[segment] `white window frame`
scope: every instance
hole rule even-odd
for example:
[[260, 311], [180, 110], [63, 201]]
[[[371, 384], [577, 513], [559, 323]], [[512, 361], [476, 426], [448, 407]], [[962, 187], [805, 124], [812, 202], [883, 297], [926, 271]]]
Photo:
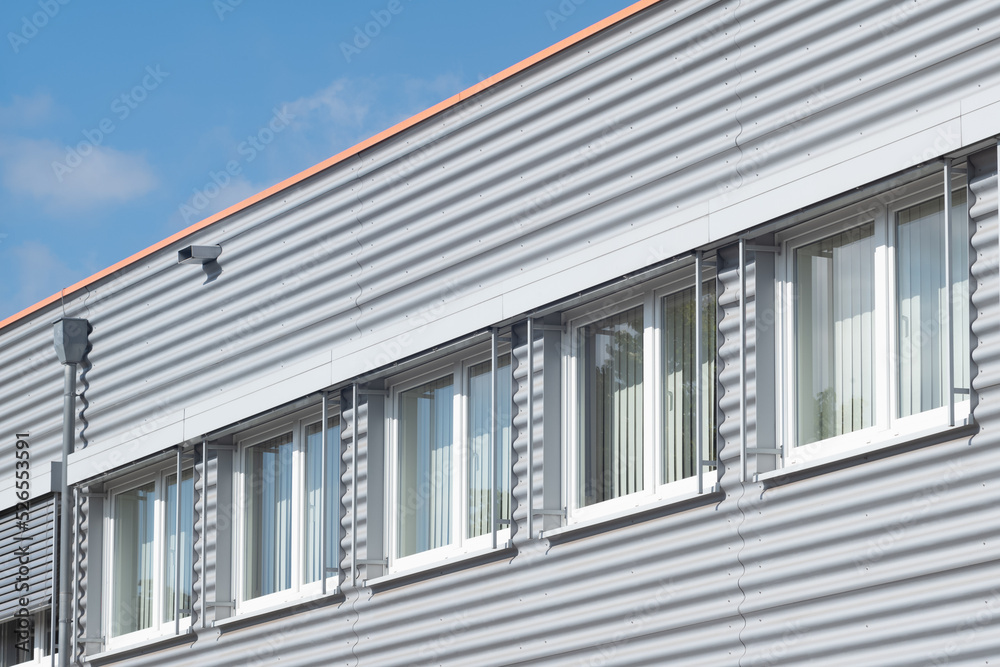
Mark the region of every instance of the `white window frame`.
[[[468, 477], [468, 465], [470, 446], [468, 439], [469, 419], [468, 380], [471, 367], [490, 360], [489, 346], [478, 345], [473, 349], [455, 354], [393, 377], [389, 381], [388, 404], [386, 410], [386, 433], [387, 447], [385, 479], [387, 498], [385, 543], [387, 547], [389, 574], [418, 569], [456, 557], [492, 548], [492, 532], [469, 538]], [[397, 514], [399, 475], [398, 466], [400, 421], [399, 408], [400, 395], [405, 391], [449, 375], [453, 377], [452, 470], [452, 523], [451, 527], [452, 543], [403, 557], [398, 556], [398, 540], [399, 518]], [[511, 534], [510, 526], [498, 525], [496, 546], [501, 547], [509, 541]], [[497, 345], [497, 358], [512, 354], [508, 344]], [[496, 365], [496, 372], [511, 372], [511, 365], [502, 370]], [[504, 424], [497, 423], [498, 430], [502, 432]]]
[[[104, 553], [108, 554], [105, 581], [105, 602], [101, 620], [105, 629], [105, 646], [107, 650], [136, 645], [155, 639], [175, 635], [175, 621], [163, 618], [166, 564], [163, 559], [168, 528], [166, 519], [168, 513], [166, 493], [166, 479], [177, 472], [176, 464], [172, 461], [116, 479], [107, 490], [108, 501], [105, 516]], [[116, 565], [115, 534], [115, 509], [117, 496], [150, 482], [154, 482], [154, 541], [153, 556], [154, 590], [152, 604], [153, 624], [148, 628], [113, 637], [112, 633], [114, 589], [114, 569]], [[192, 626], [190, 608], [187, 615], [180, 617], [180, 631], [185, 632]], [[181, 469], [181, 478], [177, 481], [179, 495], [185, 473], [194, 471], [191, 462], [185, 462]], [[195, 595], [193, 589], [191, 595], [192, 602]]]
[[[562, 367], [564, 406], [562, 413], [563, 453], [563, 477], [564, 501], [569, 525], [598, 519], [610, 515], [629, 512], [647, 505], [693, 496], [698, 493], [698, 475], [664, 483], [662, 472], [666, 437], [662, 410], [665, 379], [664, 358], [663, 301], [665, 297], [695, 286], [695, 270], [693, 262], [679, 267], [665, 276], [625, 290], [621, 294], [563, 312], [564, 325]], [[578, 368], [580, 363], [579, 328], [594, 322], [626, 311], [641, 305], [643, 309], [643, 490], [585, 506], [580, 505], [578, 479], [580, 464], [578, 420], [580, 405]], [[713, 434], [705, 432], [699, 459], [704, 461]], [[714, 267], [703, 267], [700, 279], [702, 283], [716, 278]], [[709, 481], [709, 471], [705, 465], [705, 482], [703, 490], [711, 490], [715, 483]], [[703, 349], [704, 358], [716, 357], [716, 350]], [[717, 478], [717, 472], [711, 471], [712, 479]], [[613, 302], [613, 307], [601, 306]]]
[[[236, 615], [249, 613], [287, 604], [321, 595], [323, 587], [322, 576], [312, 582], [305, 582], [306, 506], [307, 483], [306, 478], [306, 431], [309, 426], [322, 421], [322, 414], [314, 409], [308, 409], [244, 432], [238, 435], [234, 468], [233, 505], [237, 510], [233, 533], [233, 549], [235, 564], [233, 571], [233, 591]], [[244, 578], [246, 561], [244, 551], [246, 508], [245, 485], [246, 453], [249, 448], [286, 433], [292, 433], [292, 485], [291, 532], [292, 538], [291, 561], [291, 586], [287, 589], [249, 599], [244, 598]], [[338, 450], [336, 477], [327, 480], [327, 494], [335, 493], [335, 507], [342, 502], [339, 489], [342, 466]], [[326, 573], [327, 590], [330, 595], [338, 590], [340, 571], [337, 553], [331, 555], [335, 571]], [[340, 412], [331, 405], [327, 415], [328, 419], [339, 418]], [[339, 514], [328, 519], [339, 533]], [[335, 536], [333, 542], [336, 549], [340, 539]]]
[[[897, 279], [895, 225], [897, 212], [942, 196], [943, 184], [939, 174], [799, 224], [775, 235], [782, 252], [776, 266], [776, 310], [779, 323], [776, 358], [780, 400], [776, 402], [779, 444], [783, 452], [783, 466], [799, 465], [896, 440], [902, 436], [945, 426], [948, 422], [948, 405], [898, 418], [899, 394]], [[874, 357], [877, 361], [873, 395], [876, 401], [874, 425], [863, 429], [802, 445], [796, 445], [797, 424], [795, 348], [794, 271], [795, 251], [802, 246], [873, 221], [875, 242], [874, 275], [876, 284], [873, 319], [875, 330]], [[965, 423], [970, 415], [970, 395], [955, 394], [955, 425]], [[965, 186], [965, 179], [960, 174], [951, 181], [952, 192]], [[970, 358], [963, 360], [969, 366]]]

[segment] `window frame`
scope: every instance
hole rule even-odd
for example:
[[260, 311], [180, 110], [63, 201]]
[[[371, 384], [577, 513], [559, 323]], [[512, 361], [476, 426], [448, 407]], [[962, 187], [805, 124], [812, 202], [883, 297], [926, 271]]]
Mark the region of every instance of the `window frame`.
[[[169, 461], [117, 478], [106, 487], [108, 503], [104, 516], [104, 553], [108, 554], [104, 587], [104, 598], [107, 602], [101, 611], [106, 650], [132, 646], [175, 634], [175, 620], [165, 618], [163, 611], [166, 587], [166, 564], [164, 560], [168, 530], [167, 479], [177, 473], [176, 462]], [[154, 512], [153, 562], [152, 569], [154, 577], [152, 608], [153, 621], [150, 627], [112, 637], [116, 560], [117, 552], [115, 548], [116, 500], [119, 495], [126, 493], [150, 482], [154, 483]], [[183, 461], [181, 468], [181, 475], [177, 483], [180, 496], [185, 474], [191, 472], [193, 485], [194, 467], [192, 461]], [[188, 609], [187, 614], [180, 617], [180, 627], [182, 634], [192, 626], [192, 610]], [[194, 600], [193, 579], [189, 599]], [[193, 552], [190, 557], [193, 563]], [[192, 517], [194, 512], [192, 501]]]
[[[665, 373], [665, 298], [696, 286], [695, 264], [692, 259], [673, 269], [665, 275], [626, 289], [621, 292], [562, 312], [563, 323], [561, 371], [563, 380], [562, 441], [562, 484], [567, 525], [596, 520], [610, 515], [632, 511], [647, 505], [698, 495], [698, 476], [694, 475], [665, 483], [663, 471], [667, 440], [664, 410]], [[579, 476], [581, 461], [579, 436], [581, 350], [578, 343], [581, 327], [624, 312], [641, 305], [643, 309], [643, 419], [642, 441], [643, 489], [634, 492], [584, 506], [580, 502]], [[703, 284], [718, 279], [714, 265], [704, 263], [699, 281]], [[699, 460], [706, 459], [714, 432], [705, 432]], [[714, 361], [713, 381], [717, 381], [717, 350], [703, 349], [704, 358]], [[703, 493], [714, 489], [714, 483], [705, 483]], [[717, 476], [717, 470], [705, 466], [704, 476], [711, 470]], [[716, 405], [707, 405], [705, 409], [714, 410]]]
[[[900, 417], [898, 302], [899, 295], [897, 213], [941, 197], [944, 184], [939, 173], [814, 218], [777, 232], [775, 238], [781, 253], [775, 267], [775, 308], [780, 326], [776, 328], [776, 375], [780, 399], [776, 403], [778, 445], [782, 452], [780, 467], [799, 465], [892, 441], [900, 437], [947, 425], [949, 405], [942, 406]], [[798, 351], [796, 339], [795, 252], [802, 247], [850, 229], [855, 229], [870, 221], [874, 226], [873, 274], [875, 282], [872, 322], [874, 341], [873, 358], [880, 361], [875, 364], [873, 424], [861, 429], [800, 445], [796, 444], [798, 423], [796, 363]], [[955, 426], [965, 423], [971, 415], [971, 389], [964, 395], [955, 393]], [[952, 196], [967, 186], [963, 174], [955, 174], [950, 185]], [[971, 364], [970, 354], [964, 360], [967, 372]], [[955, 301], [952, 318], [958, 309]], [[966, 233], [970, 224], [966, 215]], [[954, 291], [955, 282], [948, 284]]]
[[[490, 359], [489, 343], [478, 345], [387, 378], [387, 403], [385, 412], [386, 438], [385, 476], [387, 502], [384, 541], [389, 574], [416, 570], [450, 559], [492, 548], [492, 532], [469, 538], [469, 486], [468, 466], [471, 453], [469, 437], [469, 381], [471, 368]], [[399, 557], [399, 472], [398, 468], [401, 420], [399, 400], [403, 392], [450, 375], [452, 379], [453, 395], [452, 399], [451, 520], [452, 543]], [[513, 357], [508, 343], [497, 344], [497, 359], [509, 356], [508, 372], [512, 372]], [[500, 525], [496, 531], [498, 548], [510, 540], [511, 526]], [[498, 432], [505, 430], [498, 414]], [[501, 367], [498, 362], [496, 368], [499, 374]]]
[[[322, 593], [323, 583], [322, 575], [314, 581], [306, 582], [306, 541], [308, 513], [307, 506], [308, 481], [306, 475], [307, 428], [319, 422], [322, 428], [322, 414], [317, 408], [308, 408], [237, 434], [234, 438], [235, 450], [233, 465], [233, 505], [237, 510], [232, 533], [234, 561], [232, 586], [235, 615], [251, 613], [317, 596]], [[290, 587], [251, 598], [245, 598], [245, 578], [247, 563], [244, 540], [246, 532], [247, 508], [246, 497], [247, 452], [250, 448], [287, 433], [291, 433], [292, 458], [291, 485], [291, 524]], [[340, 589], [341, 565], [338, 555], [340, 539], [340, 517], [338, 512], [333, 516], [327, 516], [328, 522], [335, 532], [332, 541], [335, 551], [327, 557], [333, 561], [333, 571], [326, 573], [327, 594], [334, 594]], [[334, 509], [343, 504], [340, 495], [340, 478], [343, 472], [340, 447], [336, 447], [336, 474], [327, 480], [327, 494], [333, 493]], [[336, 419], [338, 425], [331, 427], [339, 430], [341, 423], [339, 406], [331, 402], [327, 416], [328, 421]], [[321, 570], [327, 566], [323, 562]]]

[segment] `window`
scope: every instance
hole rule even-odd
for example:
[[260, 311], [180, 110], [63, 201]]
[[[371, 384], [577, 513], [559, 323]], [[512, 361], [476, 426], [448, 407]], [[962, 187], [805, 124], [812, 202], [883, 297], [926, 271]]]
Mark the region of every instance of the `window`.
[[[476, 548], [485, 548], [492, 544], [491, 514], [495, 502], [497, 519], [509, 520], [511, 383], [510, 352], [499, 354], [496, 360], [496, 443], [498, 450], [494, 453], [490, 435], [493, 416], [491, 412], [492, 368], [488, 352], [464, 358], [449, 358], [431, 370], [425, 369], [396, 378], [392, 387], [389, 426], [391, 452], [389, 481], [391, 516], [389, 533], [392, 570], [404, 569]], [[499, 476], [499, 487], [492, 481]]]
[[[868, 202], [859, 214], [841, 211], [781, 235], [785, 257], [783, 294], [786, 326], [783, 358], [790, 410], [784, 420], [787, 462], [794, 463], [946, 422], [948, 407], [954, 396], [957, 419], [969, 412], [969, 231], [964, 187], [953, 191], [951, 218], [951, 277], [945, 276], [944, 197], [938, 194], [941, 184], [924, 183], [900, 193], [890, 203]], [[953, 385], [947, 385], [950, 329], [953, 349]], [[953, 297], [953, 311], [948, 313], [947, 298], [950, 289]]]
[[50, 655], [49, 609], [24, 616], [20, 616], [0, 624], [0, 667], [18, 667], [43, 664], [48, 666], [49, 662], [41, 659]]
[[319, 590], [317, 585], [324, 576], [335, 576], [339, 542], [339, 496], [340, 418], [335, 415], [328, 418], [326, 462], [326, 564], [323, 568], [323, 469], [322, 422], [315, 416], [301, 416], [245, 434], [240, 443], [239, 499], [237, 506], [243, 508], [237, 542], [241, 556], [237, 574], [240, 608], [246, 610], [269, 605], [289, 597]]
[[[703, 460], [714, 459], [715, 331], [715, 279], [703, 274], [701, 304], [696, 301], [694, 270], [690, 268], [629, 294], [617, 294], [600, 304], [567, 312], [567, 393], [570, 408], [566, 425], [570, 476], [570, 520], [575, 520], [646, 503], [660, 496], [697, 491], [697, 467]], [[699, 374], [702, 381], [702, 452], [698, 452], [697, 391]], [[702, 310], [702, 359], [696, 357], [696, 311]]]
[[[193, 474], [190, 468], [182, 472], [179, 490], [175, 468], [165, 468], [133, 478], [110, 491], [110, 553], [111, 567], [109, 604], [107, 609], [108, 647], [142, 642], [149, 637], [174, 632], [176, 589], [180, 589], [180, 612], [182, 623], [190, 620], [193, 508]], [[178, 493], [180, 494], [181, 530], [177, 532], [177, 510]], [[181, 564], [179, 574], [176, 566], [179, 549]]]

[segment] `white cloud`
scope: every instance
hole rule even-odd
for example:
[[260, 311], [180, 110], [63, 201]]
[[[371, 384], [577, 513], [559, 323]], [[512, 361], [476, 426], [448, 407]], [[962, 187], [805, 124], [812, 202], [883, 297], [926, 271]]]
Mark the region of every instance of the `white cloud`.
[[156, 187], [157, 179], [144, 156], [84, 142], [70, 149], [47, 140], [18, 139], [0, 144], [0, 175], [6, 188], [15, 193], [28, 195], [40, 201], [50, 211], [87, 208], [111, 202], [124, 202], [143, 196]]
[[377, 94], [377, 85], [369, 80], [356, 80], [341, 78], [310, 96], [300, 98], [285, 105], [294, 118], [291, 125], [295, 129], [300, 129], [318, 124], [328, 124], [355, 128], [362, 125], [367, 117]]
[[0, 105], [0, 127], [7, 129], [13, 127], [34, 126], [45, 122], [51, 117], [54, 110], [51, 96], [44, 94], [37, 94], [29, 97], [13, 96], [10, 105], [6, 106]]
[[74, 270], [53, 253], [49, 247], [36, 241], [27, 241], [15, 246], [2, 245], [0, 254], [5, 264], [14, 270], [4, 272], [16, 277], [13, 282], [5, 281], [4, 290], [0, 294], [0, 319], [7, 317], [67, 287], [85, 277], [78, 271]]

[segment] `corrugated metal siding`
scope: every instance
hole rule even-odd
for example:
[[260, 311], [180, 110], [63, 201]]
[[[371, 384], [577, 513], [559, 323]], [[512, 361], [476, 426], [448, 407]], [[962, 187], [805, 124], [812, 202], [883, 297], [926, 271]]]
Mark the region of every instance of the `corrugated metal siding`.
[[[253, 209], [193, 236], [190, 243], [223, 243], [222, 276], [212, 284], [164, 252], [98, 286], [66, 306], [95, 324], [88, 435], [92, 447], [167, 432], [165, 443], [196, 436], [177, 425], [269, 382], [266, 373], [326, 371], [274, 394], [272, 406], [653, 263], [722, 235], [703, 217], [711, 211], [742, 210], [742, 229], [904, 168], [900, 161], [875, 159], [852, 175], [798, 188], [799, 179], [874, 152], [894, 137], [921, 159], [939, 156], [963, 141], [947, 135], [906, 144], [907, 136], [955, 117], [950, 108], [1000, 82], [1000, 19], [992, 2], [796, 2], [714, 3], [666, 2]], [[995, 157], [976, 157], [970, 177], [974, 290], [975, 434], [895, 449], [766, 482], [740, 481], [740, 412], [747, 406], [747, 443], [757, 443], [754, 264], [748, 269], [747, 396], [739, 381], [739, 278], [731, 246], [722, 252], [718, 272], [720, 493], [612, 522], [604, 527], [525, 542], [527, 478], [533, 474], [534, 507], [552, 502], [542, 463], [559, 439], [558, 331], [535, 341], [535, 461], [526, 461], [527, 344], [515, 326], [514, 458], [516, 555], [396, 586], [345, 588], [344, 596], [279, 619], [201, 631], [193, 644], [129, 659], [132, 665], [478, 665], [868, 665], [985, 664], [1000, 653], [1000, 469], [1000, 413], [998, 196]], [[56, 456], [60, 375], [49, 355], [49, 314], [43, 312], [0, 336], [2, 428], [31, 428], [40, 459]], [[383, 399], [373, 394], [358, 412], [342, 409], [341, 562], [349, 570], [352, 516], [356, 513], [358, 558], [381, 558]], [[218, 476], [211, 482], [199, 553], [215, 564], [232, 510], [220, 501]], [[743, 200], [771, 189], [783, 200], [739, 209]], [[209, 566], [208, 603], [227, 582]], [[351, 503], [355, 450], [358, 455], [357, 508]], [[226, 412], [235, 421], [256, 402]], [[0, 479], [9, 474], [11, 458], [4, 451]], [[361, 580], [381, 573], [363, 566]]]
[[[85, 495], [77, 493], [74, 515], [74, 575], [72, 579], [75, 593], [72, 619], [75, 635], [71, 643], [74, 659], [81, 661], [86, 652], [87, 626], [87, 611], [89, 580], [89, 543], [90, 501]], [[102, 521], [103, 517], [98, 516], [95, 520]]]
[[[196, 422], [197, 414], [230, 403], [215, 419], [235, 421], [254, 405], [236, 400], [272, 372], [302, 364], [324, 369], [320, 380], [310, 376], [308, 390], [448, 340], [465, 327], [475, 328], [684, 250], [730, 230], [704, 225], [704, 216], [797, 180], [956, 116], [959, 102], [1000, 83], [997, 15], [991, 2], [839, 3], [835, 7], [806, 0], [741, 6], [693, 1], [661, 3], [453, 109], [251, 209], [191, 236], [189, 243], [223, 245], [222, 276], [206, 286], [198, 268], [175, 265], [171, 249], [155, 255], [66, 302], [67, 313], [89, 317], [94, 325], [88, 441], [103, 446], [155, 434], [170, 443], [225, 424]], [[7, 329], [0, 343], [2, 431], [30, 427], [37, 436], [39, 460], [55, 457], [58, 445], [59, 370], [49, 347], [51, 308]], [[905, 166], [871, 160], [849, 181], [789, 190], [789, 196], [746, 208], [740, 224], [748, 226]], [[958, 139], [944, 135], [920, 145], [920, 160], [951, 149]], [[10, 457], [0, 450], [0, 480], [9, 476]], [[595, 263], [618, 252], [628, 263]], [[138, 454], [126, 445], [118, 462]]]
[[[531, 537], [536, 538], [544, 527], [540, 519], [528, 515], [528, 497], [530, 492], [532, 512], [544, 509], [543, 483], [544, 457], [541, 426], [544, 414], [542, 396], [544, 370], [541, 358], [543, 341], [536, 336], [534, 341], [528, 342], [526, 324], [514, 326], [512, 349], [513, 378], [512, 441], [512, 516], [514, 527], [512, 538], [520, 550], [529, 544], [528, 523], [532, 524]], [[529, 394], [533, 398], [532, 424], [528, 423], [528, 406]], [[528, 429], [533, 429], [532, 452], [528, 452]], [[531, 368], [533, 375], [528, 378], [528, 354], [534, 355]], [[534, 383], [530, 393], [528, 382]]]
[[[32, 502], [24, 528], [18, 525], [16, 511], [5, 512], [0, 518], [0, 622], [12, 619], [19, 606], [19, 599], [26, 596], [29, 601], [28, 609], [33, 611], [50, 603], [53, 571], [53, 554], [52, 547], [54, 516], [54, 502], [52, 496]], [[27, 547], [27, 576], [20, 573], [21, 564], [19, 549], [23, 546]], [[26, 583], [29, 587], [25, 590], [18, 590], [18, 585]], [[19, 577], [24, 577], [24, 581], [18, 582]]]

